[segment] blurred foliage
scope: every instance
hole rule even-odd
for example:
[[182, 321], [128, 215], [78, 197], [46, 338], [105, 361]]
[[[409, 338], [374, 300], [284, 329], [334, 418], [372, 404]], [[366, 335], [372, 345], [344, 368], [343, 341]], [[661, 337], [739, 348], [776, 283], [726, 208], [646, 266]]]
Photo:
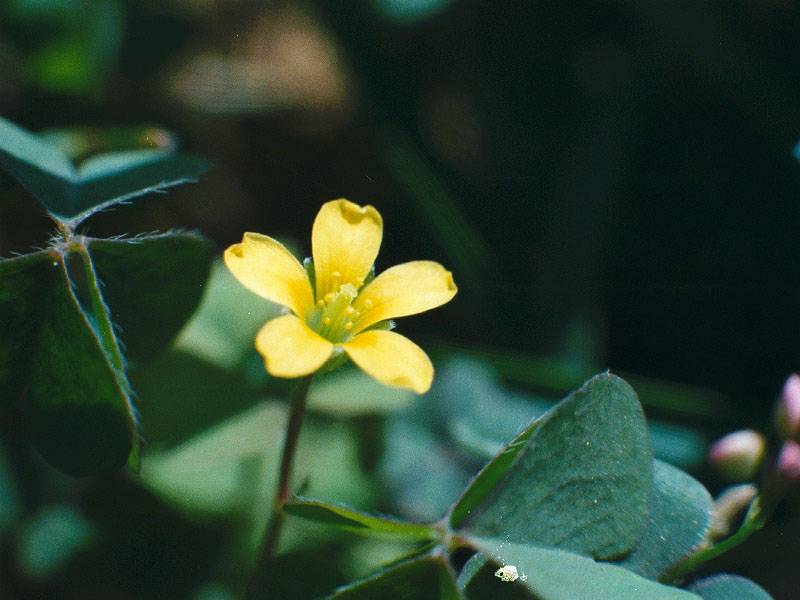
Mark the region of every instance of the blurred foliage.
[[[568, 390], [607, 366], [626, 375], [646, 406], [654, 455], [697, 474], [715, 492], [721, 485], [702, 465], [704, 442], [739, 425], [766, 428], [771, 403], [785, 376], [798, 368], [797, 202], [800, 180], [795, 152], [800, 126], [797, 39], [800, 17], [795, 0], [684, 3], [678, 12], [656, 0], [563, 3], [448, 0], [271, 1], [13, 0], [0, 4], [0, 114], [34, 132], [75, 172], [92, 167], [91, 156], [121, 152], [121, 159], [175, 159], [157, 168], [196, 178], [200, 163], [174, 153], [180, 145], [213, 161], [201, 185], [173, 189], [167, 197], [99, 212], [79, 232], [98, 239], [136, 232], [198, 227], [220, 248], [239, 239], [243, 230], [274, 231], [288, 240], [301, 239], [321, 201], [340, 196], [376, 204], [392, 227], [381, 256], [387, 265], [422, 256], [445, 262], [454, 270], [461, 294], [443, 310], [402, 323], [433, 355], [438, 371], [434, 389], [420, 400], [376, 386], [353, 371], [326, 376], [315, 388], [301, 452], [304, 493], [414, 520], [438, 519], [484, 463], [533, 416], [540, 415]], [[252, 347], [252, 334], [277, 310], [235, 284], [218, 264], [203, 287], [166, 270], [165, 251], [120, 241], [114, 245], [128, 260], [108, 259], [103, 292], [118, 339], [144, 446], [142, 475], [122, 474], [86, 481], [54, 473], [27, 445], [33, 422], [16, 400], [0, 399], [0, 588], [9, 598], [237, 598], [268, 503], [288, 383], [269, 379]], [[320, 596], [414, 549], [397, 543], [367, 540], [292, 523], [285, 552], [265, 576], [286, 599]], [[794, 542], [800, 534], [800, 503], [795, 496], [777, 511], [774, 524], [752, 538], [750, 549], [716, 560], [706, 571], [731, 570], [755, 578], [778, 599], [792, 599], [798, 588]], [[0, 256], [45, 246], [54, 225], [22, 187], [0, 173]], [[68, 221], [93, 202], [118, 199], [117, 162], [101, 162], [108, 178], [84, 207], [62, 200], [44, 205]], [[181, 286], [187, 304], [137, 314], [137, 307], [159, 298], [136, 290], [159, 288], [162, 299], [179, 298]], [[0, 377], [11, 355], [21, 391], [27, 371], [23, 354], [0, 345]], [[694, 587], [704, 599], [732, 587], [744, 595], [739, 580], [709, 580]], [[204, 295], [200, 308], [169, 349], [163, 349], [194, 307], [185, 290]], [[0, 295], [2, 333], [23, 323]], [[85, 281], [73, 307], [98, 319]], [[31, 314], [46, 294], [26, 296], [23, 313]], [[412, 568], [440, 569], [438, 559], [417, 559]], [[198, 258], [193, 271], [197, 281], [209, 264]]]

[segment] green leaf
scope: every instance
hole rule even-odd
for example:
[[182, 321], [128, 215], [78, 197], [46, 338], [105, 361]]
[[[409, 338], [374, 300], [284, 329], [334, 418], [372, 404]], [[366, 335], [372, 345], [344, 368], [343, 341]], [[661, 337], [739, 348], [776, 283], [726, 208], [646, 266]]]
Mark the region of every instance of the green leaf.
[[288, 514], [334, 526], [368, 536], [399, 538], [408, 538], [422, 540], [431, 540], [438, 537], [438, 532], [430, 525], [405, 522], [390, 518], [370, 515], [340, 506], [315, 500], [299, 499], [286, 503], [285, 510]]
[[117, 369], [103, 342], [74, 294], [62, 257], [58, 257], [51, 276], [57, 278], [43, 301], [44, 309], [36, 341], [35, 360], [32, 367], [28, 398], [32, 409], [34, 438], [42, 454], [51, 464], [71, 475], [84, 475], [117, 468], [125, 464], [136, 440], [135, 423], [125, 374]]
[[205, 171], [204, 163], [197, 157], [156, 150], [112, 153], [96, 157], [86, 162], [80, 169], [76, 169], [62, 151], [33, 134], [0, 117], [0, 167], [6, 170], [40, 201], [53, 217], [73, 227], [100, 210], [145, 194], [194, 180]]
[[384, 446], [379, 466], [385, 492], [392, 500], [393, 509], [406, 518], [416, 521], [438, 520], [464, 489], [470, 479], [470, 472], [457, 462], [453, 454], [452, 447], [427, 428], [405, 418], [393, 418], [387, 423], [383, 438]]
[[74, 226], [98, 211], [143, 195], [185, 183], [194, 182], [207, 169], [200, 157], [157, 150], [142, 151], [113, 153], [92, 158], [80, 169], [71, 197], [53, 201], [40, 200], [54, 216]]
[[643, 536], [630, 555], [617, 564], [645, 577], [657, 580], [700, 545], [710, 529], [713, 509], [713, 500], [704, 486], [684, 472], [660, 461], [654, 461], [654, 487], [650, 502], [647, 525]]
[[131, 371], [131, 381], [137, 394], [141, 428], [146, 433], [149, 446], [161, 449], [166, 446], [173, 446], [217, 424], [250, 406], [263, 396], [263, 391], [251, 385], [238, 374], [179, 350], [170, 350]]
[[450, 523], [472, 534], [487, 537], [501, 537], [509, 542], [531, 543], [570, 550], [603, 559], [618, 556], [630, 550], [639, 539], [645, 524], [652, 481], [652, 459], [644, 417], [635, 392], [625, 381], [609, 373], [594, 377], [528, 428], [484, 469], [453, 508]]
[[[145, 484], [171, 503], [191, 513], [220, 515], [257, 513], [260, 518], [265, 517], [263, 508], [271, 505], [287, 418], [287, 410], [284, 405], [271, 402], [256, 405], [200, 433], [174, 448], [145, 456], [142, 475]], [[350, 504], [362, 504], [369, 499], [372, 489], [358, 465], [358, 450], [352, 427], [344, 423], [319, 423], [309, 418], [303, 425], [298, 447], [293, 479], [300, 484], [307, 480], [308, 492], [320, 497]]]
[[129, 359], [134, 361], [145, 360], [152, 357], [166, 346], [178, 332], [199, 304], [210, 267], [210, 243], [197, 233], [169, 233], [114, 240], [89, 239], [87, 245], [97, 275], [102, 285], [102, 293]]
[[176, 341], [176, 347], [225, 369], [231, 369], [241, 366], [249, 354], [254, 352], [253, 341], [258, 330], [269, 320], [278, 316], [281, 310], [279, 306], [265, 300], [247, 289], [236, 280], [221, 260], [216, 260], [212, 267], [205, 294], [199, 307]]
[[0, 540], [8, 530], [12, 528], [22, 511], [22, 504], [16, 479], [15, 473], [10, 462], [7, 458], [6, 454], [2, 445], [0, 445]]
[[54, 574], [79, 552], [91, 546], [97, 538], [97, 532], [91, 522], [86, 519], [69, 506], [57, 505], [44, 508], [27, 523], [21, 532], [18, 544], [18, 558], [21, 569], [28, 577], [43, 579]]
[[410, 405], [414, 398], [414, 394], [408, 391], [383, 385], [366, 375], [360, 369], [351, 368], [339, 370], [318, 380], [311, 389], [309, 396], [309, 409], [347, 418], [371, 414], [379, 414], [401, 409]]
[[757, 584], [746, 578], [732, 575], [718, 575], [695, 582], [689, 589], [699, 595], [704, 600], [772, 600], [772, 596]]
[[29, 370], [36, 352], [36, 343], [44, 302], [60, 283], [56, 274], [58, 263], [57, 256], [44, 251], [0, 261], [0, 407], [17, 402], [21, 397], [22, 391], [29, 381]]
[[500, 539], [472, 539], [476, 546], [501, 566], [514, 566], [520, 577], [512, 582], [505, 582], [496, 577], [492, 581], [485, 577], [476, 578], [474, 586], [470, 584], [465, 586], [468, 591], [467, 598], [495, 598], [494, 592], [503, 590], [507, 586], [518, 586], [528, 589], [539, 600], [699, 600], [695, 594], [651, 581], [613, 564], [596, 562], [592, 559], [565, 551], [511, 543]]
[[369, 578], [339, 589], [329, 597], [329, 600], [374, 600], [378, 598], [385, 598], [395, 600], [459, 600], [460, 596], [454, 579], [444, 557], [439, 555], [427, 555], [396, 564]]

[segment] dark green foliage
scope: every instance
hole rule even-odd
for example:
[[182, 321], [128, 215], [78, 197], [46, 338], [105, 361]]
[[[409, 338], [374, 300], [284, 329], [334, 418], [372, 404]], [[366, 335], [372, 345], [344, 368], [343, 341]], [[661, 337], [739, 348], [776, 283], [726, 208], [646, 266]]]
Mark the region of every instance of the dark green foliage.
[[45, 206], [59, 225], [60, 235], [49, 249], [13, 259], [0, 260], [0, 408], [16, 403], [26, 411], [30, 431], [44, 458], [66, 473], [81, 476], [114, 469], [128, 463], [136, 470], [139, 464], [139, 441], [123, 349], [135, 360], [148, 359], [171, 340], [199, 303], [210, 266], [209, 245], [199, 234], [171, 233], [123, 239], [100, 240], [75, 235], [74, 228], [94, 212], [128, 199], [192, 179], [204, 170], [200, 160], [163, 151], [146, 150], [98, 155], [76, 168], [60, 149], [0, 118], [0, 166], [8, 171]]
[[205, 169], [203, 162], [196, 157], [159, 150], [122, 151], [93, 157], [76, 168], [62, 150], [0, 117], [0, 167], [9, 172], [46, 208], [53, 218], [74, 227], [99, 210], [139, 196], [196, 179]]
[[460, 600], [456, 584], [443, 556], [430, 555], [400, 563], [370, 578], [340, 589], [330, 596], [329, 600], [374, 600], [380, 598], [390, 598], [394, 600]]
[[57, 255], [43, 251], [0, 262], [0, 398], [0, 408], [17, 402], [29, 379], [29, 368], [33, 360], [40, 321], [39, 315], [42, 304], [52, 288], [58, 285], [57, 272], [52, 264], [57, 261]]
[[207, 240], [198, 234], [177, 232], [115, 240], [89, 240], [88, 247], [96, 273], [101, 283], [102, 293], [111, 313], [127, 357], [130, 361], [142, 361], [151, 358], [168, 344], [178, 332], [200, 302], [210, 265], [210, 246]]
[[59, 259], [53, 269], [57, 278], [43, 304], [46, 308], [38, 316], [41, 321], [28, 395], [32, 409], [34, 437], [41, 452], [51, 464], [73, 475], [83, 475], [124, 466], [135, 442], [135, 425], [128, 383], [124, 372], [118, 369], [73, 293], [64, 263]]

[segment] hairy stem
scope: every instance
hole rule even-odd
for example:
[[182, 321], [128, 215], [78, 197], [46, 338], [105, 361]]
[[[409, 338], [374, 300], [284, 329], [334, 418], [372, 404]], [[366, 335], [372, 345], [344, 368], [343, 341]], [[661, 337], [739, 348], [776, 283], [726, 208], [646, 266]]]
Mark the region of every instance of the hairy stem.
[[259, 574], [272, 557], [277, 546], [286, 516], [283, 509], [290, 495], [290, 481], [295, 453], [307, 402], [308, 392], [314, 375], [310, 375], [300, 380], [292, 396], [291, 409], [285, 436], [280, 466], [279, 478], [270, 518], [267, 525], [259, 553], [248, 587], [247, 596], [253, 596], [255, 591], [254, 586]]

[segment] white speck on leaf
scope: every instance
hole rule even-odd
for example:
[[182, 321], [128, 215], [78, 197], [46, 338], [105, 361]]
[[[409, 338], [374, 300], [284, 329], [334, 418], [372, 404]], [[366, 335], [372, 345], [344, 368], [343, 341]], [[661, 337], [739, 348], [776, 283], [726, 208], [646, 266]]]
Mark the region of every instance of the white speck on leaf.
[[[503, 582], [511, 582], [515, 581], [520, 577], [517, 570], [516, 566], [512, 565], [506, 565], [495, 571], [494, 575], [499, 578]], [[523, 575], [523, 581], [528, 578]]]

